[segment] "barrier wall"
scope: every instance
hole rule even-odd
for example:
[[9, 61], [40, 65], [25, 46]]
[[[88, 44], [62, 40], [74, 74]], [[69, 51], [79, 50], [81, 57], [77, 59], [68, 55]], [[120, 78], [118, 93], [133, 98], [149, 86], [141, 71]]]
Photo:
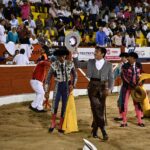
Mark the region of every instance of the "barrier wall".
[[[29, 93], [33, 93], [33, 91], [30, 86], [30, 80], [32, 76], [32, 72], [35, 66], [36, 65], [27, 66], [23, 66], [5, 65], [0, 65], [0, 96], [12, 95]], [[83, 70], [83, 72], [78, 69], [78, 76], [77, 89], [86, 89], [88, 84], [88, 80], [87, 79], [84, 75], [84, 72], [86, 72], [86, 70]], [[143, 63], [143, 68], [144, 72], [149, 73], [150, 73], [150, 63], [145, 63], [144, 65]], [[54, 81], [52, 80], [50, 84], [51, 86], [51, 90], [53, 90], [54, 85]], [[115, 85], [119, 85], [120, 84], [120, 80], [118, 78], [115, 82]], [[150, 80], [147, 80], [146, 83], [150, 83]]]

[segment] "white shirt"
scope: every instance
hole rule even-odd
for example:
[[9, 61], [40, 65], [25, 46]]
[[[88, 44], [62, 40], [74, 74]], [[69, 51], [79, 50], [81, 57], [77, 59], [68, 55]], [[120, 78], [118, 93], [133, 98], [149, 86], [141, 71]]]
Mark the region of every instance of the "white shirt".
[[148, 42], [150, 42], [150, 31], [147, 35]]
[[142, 13], [143, 12], [142, 7], [135, 7], [135, 13]]
[[90, 7], [90, 14], [99, 14], [99, 7], [96, 5], [94, 5]]
[[36, 39], [33, 40], [32, 38], [29, 39], [31, 45], [32, 44], [37, 44], [38, 42], [38, 40]]
[[5, 43], [6, 42], [5, 39], [5, 30], [4, 26], [0, 24], [0, 43]]
[[105, 61], [103, 60], [105, 59], [100, 59], [102, 60], [96, 60], [96, 63], [95, 63], [97, 70], [100, 70], [103, 66]]
[[26, 55], [22, 54], [19, 54], [14, 57], [13, 62], [17, 63], [15, 64], [18, 65], [28, 65], [29, 63], [29, 61]]
[[10, 21], [11, 26], [19, 27], [18, 26], [18, 20], [16, 19], [14, 19]]

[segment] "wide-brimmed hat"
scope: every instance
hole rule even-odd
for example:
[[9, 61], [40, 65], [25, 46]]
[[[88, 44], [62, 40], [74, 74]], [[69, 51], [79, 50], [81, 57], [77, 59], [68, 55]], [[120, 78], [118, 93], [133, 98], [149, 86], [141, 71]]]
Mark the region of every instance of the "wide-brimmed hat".
[[65, 48], [67, 47], [60, 47], [56, 49], [53, 54], [55, 56], [60, 56], [69, 55], [69, 51]]
[[143, 102], [143, 101], [146, 97], [146, 93], [142, 87], [141, 86], [137, 86], [136, 88], [135, 86], [135, 89], [131, 91], [131, 95], [134, 101], [137, 102], [141, 102], [139, 103]]

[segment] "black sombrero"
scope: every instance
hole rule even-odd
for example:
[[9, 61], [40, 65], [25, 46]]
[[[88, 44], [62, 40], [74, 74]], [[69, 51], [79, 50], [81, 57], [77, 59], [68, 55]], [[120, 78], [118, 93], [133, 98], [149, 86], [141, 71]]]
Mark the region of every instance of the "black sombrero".
[[65, 48], [67, 47], [60, 47], [56, 49], [53, 54], [55, 56], [60, 56], [69, 55], [69, 51]]

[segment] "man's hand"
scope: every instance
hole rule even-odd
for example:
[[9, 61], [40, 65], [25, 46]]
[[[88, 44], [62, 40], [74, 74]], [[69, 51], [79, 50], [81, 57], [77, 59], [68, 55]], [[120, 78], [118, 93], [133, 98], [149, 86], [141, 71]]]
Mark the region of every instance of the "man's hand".
[[45, 92], [45, 98], [48, 99], [49, 99], [49, 92]]
[[73, 85], [69, 85], [69, 93], [72, 92], [73, 88]]
[[106, 89], [105, 92], [106, 97], [107, 96], [111, 94], [111, 90], [110, 89]]

